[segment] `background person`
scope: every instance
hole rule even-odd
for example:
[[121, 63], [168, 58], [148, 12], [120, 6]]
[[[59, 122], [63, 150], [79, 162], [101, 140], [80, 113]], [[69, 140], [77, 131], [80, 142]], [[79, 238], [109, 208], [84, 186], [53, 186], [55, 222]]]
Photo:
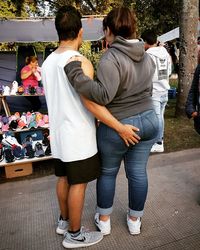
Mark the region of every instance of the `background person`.
[[[38, 64], [38, 58], [35, 56], [30, 56], [28, 57], [27, 57], [25, 62], [26, 64], [27, 65], [23, 67], [21, 71], [21, 76], [22, 82], [24, 89], [26, 89], [28, 90], [24, 92], [30, 91], [32, 87], [32, 94], [35, 94], [36, 90], [36, 89], [39, 85], [39, 81], [41, 81], [41, 70]], [[29, 102], [31, 106], [30, 107], [30, 111], [37, 111], [41, 108], [41, 104], [40, 100], [38, 96], [34, 96], [28, 97], [26, 95], [26, 98]]]
[[104, 235], [110, 234], [111, 230], [111, 223], [110, 216], [113, 210], [113, 204], [115, 192], [116, 179], [122, 160], [124, 160], [125, 170], [128, 181], [128, 206], [127, 223], [130, 234], [139, 234], [141, 226], [141, 218], [144, 212], [144, 207], [147, 195], [148, 185], [147, 173], [146, 168], [151, 148], [155, 141], [158, 130], [158, 123], [156, 114], [154, 110], [151, 96], [152, 92], [152, 79], [155, 68], [153, 61], [149, 55], [145, 52], [143, 43], [136, 39], [136, 22], [135, 13], [127, 8], [123, 7], [114, 9], [103, 19], [103, 27], [106, 40], [110, 46], [101, 58], [97, 70], [97, 81], [92, 80], [83, 74], [81, 67], [81, 63], [86, 63], [80, 58], [73, 57], [70, 62], [65, 67], [65, 71], [70, 82], [77, 92], [89, 99], [107, 107], [110, 112], [122, 123], [131, 124], [139, 128], [140, 142], [130, 147], [127, 147], [117, 133], [112, 129], [101, 123], [98, 128], [97, 135], [98, 148], [100, 153], [102, 165], [102, 171], [97, 183], [97, 208], [95, 216], [95, 223]]
[[150, 30], [146, 30], [141, 36], [145, 43], [145, 48], [146, 52], [150, 55], [154, 62], [156, 66], [156, 69], [153, 78], [153, 94], [152, 92], [153, 103], [159, 122], [159, 132], [158, 136], [157, 141], [153, 146], [151, 150], [151, 152], [163, 152], [164, 150], [164, 145], [163, 141], [164, 135], [164, 114], [166, 105], [168, 101], [168, 91], [170, 88], [169, 81], [169, 77], [172, 71], [172, 67], [171, 58], [164, 46], [157, 46], [157, 37], [154, 31]]
[[190, 90], [189, 91], [186, 103], [185, 110], [188, 117], [188, 118], [192, 118], [194, 121], [194, 127], [197, 133], [200, 134], [200, 95], [200, 64], [198, 64], [196, 68]]

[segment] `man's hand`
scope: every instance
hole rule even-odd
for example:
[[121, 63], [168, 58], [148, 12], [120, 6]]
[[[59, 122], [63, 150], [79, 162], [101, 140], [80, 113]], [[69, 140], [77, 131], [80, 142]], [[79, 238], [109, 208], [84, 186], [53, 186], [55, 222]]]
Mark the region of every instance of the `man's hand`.
[[127, 146], [134, 145], [139, 142], [140, 138], [137, 134], [136, 132], [140, 131], [139, 130], [138, 128], [133, 126], [129, 124], [122, 124], [121, 128], [120, 129], [119, 131], [118, 129], [118, 133], [120, 136], [124, 141]]

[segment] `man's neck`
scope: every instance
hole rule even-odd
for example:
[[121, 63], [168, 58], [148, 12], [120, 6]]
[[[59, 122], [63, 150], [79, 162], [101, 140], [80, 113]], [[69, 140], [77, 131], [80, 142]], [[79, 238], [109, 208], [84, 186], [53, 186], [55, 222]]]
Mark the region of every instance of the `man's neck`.
[[64, 50], [73, 50], [78, 51], [78, 44], [76, 40], [72, 41], [61, 41], [58, 48]]

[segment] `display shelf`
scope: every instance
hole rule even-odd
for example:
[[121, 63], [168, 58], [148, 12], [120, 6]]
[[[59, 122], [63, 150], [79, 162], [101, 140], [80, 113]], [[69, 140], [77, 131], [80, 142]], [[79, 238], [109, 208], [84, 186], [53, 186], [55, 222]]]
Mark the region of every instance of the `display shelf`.
[[[5, 172], [6, 178], [12, 178], [16, 177], [29, 175], [32, 174], [32, 163], [34, 162], [48, 160], [52, 159], [53, 158], [50, 154], [50, 156], [37, 157], [31, 158], [26, 158], [18, 160], [16, 160], [13, 162], [7, 163], [4, 158], [0, 163], [0, 167], [4, 167], [5, 168]], [[11, 116], [11, 113], [7, 102], [6, 97], [17, 97], [30, 96], [28, 97], [35, 96], [44, 96], [44, 94], [39, 95], [37, 94], [31, 95], [27, 95], [21, 94], [23, 95], [0, 95], [0, 112], [3, 106], [6, 116]], [[38, 130], [48, 129], [50, 125], [47, 125], [43, 127], [31, 128], [26, 128], [13, 130], [9, 130], [15, 133], [21, 133], [30, 131], [30, 132]], [[5, 132], [0, 131], [0, 135], [1, 134]]]
[[26, 176], [32, 174], [33, 170], [32, 163], [40, 161], [49, 160], [53, 159], [53, 157], [51, 156], [44, 156], [42, 157], [26, 158], [19, 160], [15, 160], [15, 161], [10, 163], [6, 163], [5, 159], [2, 159], [4, 160], [0, 162], [0, 167], [4, 167], [5, 169], [5, 177], [8, 178], [13, 178], [17, 177]]
[[26, 158], [18, 160], [13, 161], [15, 162], [7, 163], [5, 160], [4, 158], [0, 163], [0, 167], [3, 167], [11, 165], [18, 165], [27, 163], [31, 163], [39, 161], [48, 160], [54, 158], [51, 155], [49, 156], [38, 157], [30, 158]]
[[[47, 124], [46, 126], [33, 128], [34, 127], [28, 128], [19, 129], [19, 128], [15, 130], [8, 130], [14, 133], [17, 133], [31, 131], [29, 132], [37, 130], [42, 130], [49, 129], [49, 125]], [[3, 134], [7, 132], [8, 131], [4, 131], [0, 130], [0, 134]]]

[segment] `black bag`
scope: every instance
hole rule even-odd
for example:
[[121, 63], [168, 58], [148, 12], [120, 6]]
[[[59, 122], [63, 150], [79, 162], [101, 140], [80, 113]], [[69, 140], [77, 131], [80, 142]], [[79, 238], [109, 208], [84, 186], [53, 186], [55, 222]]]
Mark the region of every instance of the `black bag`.
[[200, 116], [199, 115], [195, 117], [194, 118], [194, 128], [199, 135], [200, 135]]

